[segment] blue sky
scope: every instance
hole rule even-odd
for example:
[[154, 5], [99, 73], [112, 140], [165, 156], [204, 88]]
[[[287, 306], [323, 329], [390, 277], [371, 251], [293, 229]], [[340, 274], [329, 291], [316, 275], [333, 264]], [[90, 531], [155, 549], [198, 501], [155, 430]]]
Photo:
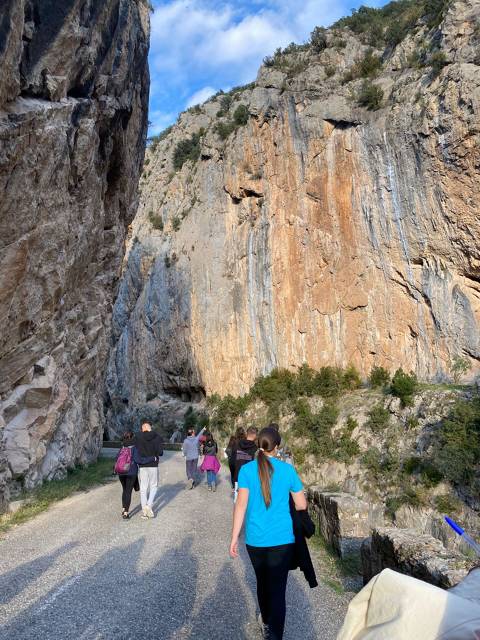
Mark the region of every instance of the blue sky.
[[178, 113], [195, 104], [202, 102], [215, 92], [253, 81], [263, 57], [271, 53], [279, 46], [285, 46], [291, 42], [301, 43], [307, 40], [312, 29], [317, 25], [327, 26], [361, 4], [376, 6], [384, 4], [381, 0], [276, 0], [154, 0], [153, 5], [150, 62], [151, 84], [150, 109], [150, 135], [158, 133], [175, 121]]

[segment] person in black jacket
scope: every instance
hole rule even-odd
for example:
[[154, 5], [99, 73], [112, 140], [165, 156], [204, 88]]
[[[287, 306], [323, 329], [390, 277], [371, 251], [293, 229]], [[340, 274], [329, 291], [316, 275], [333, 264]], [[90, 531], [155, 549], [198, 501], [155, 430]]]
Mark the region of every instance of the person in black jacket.
[[[141, 428], [142, 430], [136, 439], [136, 445], [134, 451], [134, 459], [139, 468], [139, 474], [140, 492], [142, 508], [142, 519], [154, 518], [154, 514], [152, 508], [158, 486], [158, 465], [159, 457], [163, 455], [163, 443], [159, 433], [153, 432], [150, 423], [144, 423]], [[153, 457], [153, 462], [146, 462], [142, 459]]]
[[235, 495], [235, 501], [237, 496], [238, 477], [241, 467], [254, 459], [258, 448], [256, 440], [258, 435], [258, 431], [256, 427], [249, 427], [246, 433], [246, 437], [238, 441], [235, 451], [235, 466], [234, 473]]
[[236, 489], [235, 488], [235, 473], [236, 455], [236, 451], [239, 441], [246, 439], [246, 433], [244, 427], [237, 427], [235, 434], [231, 436], [227, 446], [225, 450], [226, 455], [227, 455], [231, 481], [232, 490]]

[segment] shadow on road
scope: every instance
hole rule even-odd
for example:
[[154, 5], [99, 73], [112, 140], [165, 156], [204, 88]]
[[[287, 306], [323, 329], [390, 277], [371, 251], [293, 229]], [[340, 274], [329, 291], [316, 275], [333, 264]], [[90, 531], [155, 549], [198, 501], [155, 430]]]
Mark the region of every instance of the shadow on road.
[[247, 627], [249, 620], [249, 607], [241, 585], [233, 570], [232, 562], [225, 562], [219, 573], [214, 590], [206, 595], [196, 616], [189, 621], [191, 627], [188, 637], [194, 640], [244, 640], [253, 640], [256, 636], [255, 631]]
[[[96, 639], [129, 640], [133, 638], [153, 639], [174, 637], [190, 617], [197, 586], [198, 564], [191, 552], [192, 538], [188, 537], [179, 546], [169, 549], [153, 564], [148, 563], [149, 556], [156, 552], [153, 544], [147, 545], [144, 538], [122, 548], [116, 548], [103, 555], [91, 568], [75, 576], [69, 576], [36, 602], [2, 627], [2, 636], [23, 640], [37, 638], [44, 640], [92, 640]], [[149, 567], [143, 570], [137, 568], [146, 562]]]
[[13, 570], [6, 573], [0, 576], [0, 604], [6, 604], [33, 582], [42, 574], [49, 569], [52, 564], [61, 556], [76, 547], [79, 543], [68, 543], [57, 549], [51, 553], [26, 563], [19, 565]]

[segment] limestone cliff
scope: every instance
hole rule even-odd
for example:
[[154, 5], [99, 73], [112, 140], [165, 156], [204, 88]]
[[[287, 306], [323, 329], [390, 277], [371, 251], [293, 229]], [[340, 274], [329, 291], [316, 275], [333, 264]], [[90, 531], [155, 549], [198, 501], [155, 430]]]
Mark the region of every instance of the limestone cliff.
[[6, 505], [10, 488], [15, 490], [64, 473], [67, 467], [96, 458], [103, 433], [103, 376], [109, 341], [112, 300], [124, 250], [126, 232], [136, 210], [138, 178], [143, 160], [147, 121], [149, 9], [145, 0], [64, 0], [52, 3], [39, 0], [4, 0], [0, 8], [0, 330], [0, 509]]
[[[191, 401], [213, 392], [238, 394], [248, 389], [257, 375], [282, 367], [354, 364], [366, 375], [374, 364], [416, 371], [422, 379], [440, 380], [448, 376], [449, 362], [458, 353], [470, 359], [472, 376], [479, 368], [480, 264], [478, 202], [480, 150], [479, 0], [452, 1], [436, 25], [421, 18], [399, 43], [370, 51], [368, 43], [348, 28], [327, 30], [325, 46], [291, 48], [262, 65], [255, 83], [189, 110], [148, 152], [141, 187], [141, 203], [134, 222], [121, 285], [113, 316], [115, 341], [107, 377], [109, 424], [113, 432], [140, 412], [158, 413], [174, 398]], [[372, 100], [372, 81], [360, 77], [374, 75], [361, 61], [377, 57]]]

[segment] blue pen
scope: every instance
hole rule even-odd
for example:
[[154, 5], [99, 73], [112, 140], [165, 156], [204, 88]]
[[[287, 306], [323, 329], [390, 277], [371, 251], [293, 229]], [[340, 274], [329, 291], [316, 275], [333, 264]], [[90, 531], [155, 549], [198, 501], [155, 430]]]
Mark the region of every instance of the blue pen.
[[463, 538], [465, 542], [469, 544], [469, 546], [473, 548], [476, 553], [480, 556], [480, 545], [473, 540], [458, 524], [451, 519], [445, 515], [445, 520], [454, 531]]

